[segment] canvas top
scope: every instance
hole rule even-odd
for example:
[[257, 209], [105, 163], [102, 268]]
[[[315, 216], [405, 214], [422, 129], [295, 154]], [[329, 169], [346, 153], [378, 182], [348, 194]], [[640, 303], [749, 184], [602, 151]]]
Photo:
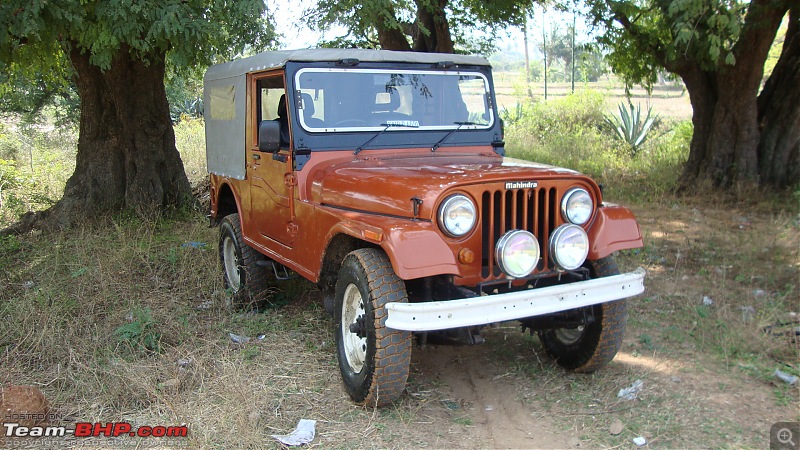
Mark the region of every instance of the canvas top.
[[435, 64], [441, 62], [451, 62], [457, 65], [466, 65], [489, 66], [489, 62], [484, 57], [454, 54], [431, 53], [360, 49], [335, 49], [322, 48], [318, 49], [287, 50], [279, 51], [267, 51], [249, 57], [215, 65], [209, 68], [205, 75], [205, 80], [217, 80], [241, 75], [266, 69], [282, 67], [288, 62], [305, 62], [328, 61], [333, 62], [345, 59], [356, 59], [363, 62], [379, 62], [420, 63]]

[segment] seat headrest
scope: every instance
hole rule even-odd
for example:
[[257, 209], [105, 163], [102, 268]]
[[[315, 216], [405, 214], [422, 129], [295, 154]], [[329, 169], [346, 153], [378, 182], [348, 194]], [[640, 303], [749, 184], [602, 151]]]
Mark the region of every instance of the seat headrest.
[[401, 105], [400, 96], [397, 90], [393, 88], [387, 88], [387, 91], [375, 92], [375, 104], [373, 108], [373, 112], [385, 112], [394, 111]]
[[310, 117], [314, 115], [315, 111], [315, 106], [312, 98], [310, 94], [306, 93], [301, 93], [302, 106], [304, 117]]
[[279, 99], [278, 106], [277, 114], [279, 118], [285, 118], [287, 115], [287, 111], [286, 98], [285, 94], [282, 94]]

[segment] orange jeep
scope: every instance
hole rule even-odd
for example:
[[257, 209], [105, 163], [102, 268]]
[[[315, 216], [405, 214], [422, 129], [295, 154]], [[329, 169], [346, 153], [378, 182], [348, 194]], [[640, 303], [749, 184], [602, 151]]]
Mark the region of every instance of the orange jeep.
[[220, 226], [219, 250], [225, 284], [235, 302], [244, 305], [258, 301], [270, 277], [281, 279], [297, 274], [317, 284], [334, 316], [339, 366], [348, 394], [358, 404], [385, 405], [400, 396], [407, 381], [413, 336], [422, 342], [434, 337], [473, 343], [482, 341], [478, 330], [487, 324], [515, 320], [538, 335], [547, 351], [564, 368], [582, 372], [594, 371], [613, 359], [622, 342], [627, 318], [626, 299], [643, 292], [644, 269], [620, 274], [611, 253], [643, 245], [639, 228], [629, 209], [603, 202], [601, 189], [593, 180], [575, 171], [505, 157], [502, 126], [495, 101], [490, 65], [483, 57], [367, 50], [318, 49], [268, 52], [211, 67], [205, 75], [207, 161], [211, 179], [211, 222]]

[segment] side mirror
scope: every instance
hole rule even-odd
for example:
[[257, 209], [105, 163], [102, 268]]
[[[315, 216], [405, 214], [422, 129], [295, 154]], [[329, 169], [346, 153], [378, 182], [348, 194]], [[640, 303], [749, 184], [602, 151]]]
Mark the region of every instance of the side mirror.
[[258, 140], [259, 151], [263, 152], [274, 153], [278, 152], [280, 148], [280, 126], [279, 122], [270, 120], [264, 120], [259, 123]]

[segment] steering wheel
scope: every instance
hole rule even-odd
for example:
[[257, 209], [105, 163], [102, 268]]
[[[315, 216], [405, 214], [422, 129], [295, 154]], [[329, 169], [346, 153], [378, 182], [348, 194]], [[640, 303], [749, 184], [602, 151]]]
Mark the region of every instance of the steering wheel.
[[359, 119], [346, 119], [341, 121], [337, 122], [333, 125], [334, 128], [342, 126], [364, 126], [364, 127], [368, 126], [367, 122], [363, 120]]

